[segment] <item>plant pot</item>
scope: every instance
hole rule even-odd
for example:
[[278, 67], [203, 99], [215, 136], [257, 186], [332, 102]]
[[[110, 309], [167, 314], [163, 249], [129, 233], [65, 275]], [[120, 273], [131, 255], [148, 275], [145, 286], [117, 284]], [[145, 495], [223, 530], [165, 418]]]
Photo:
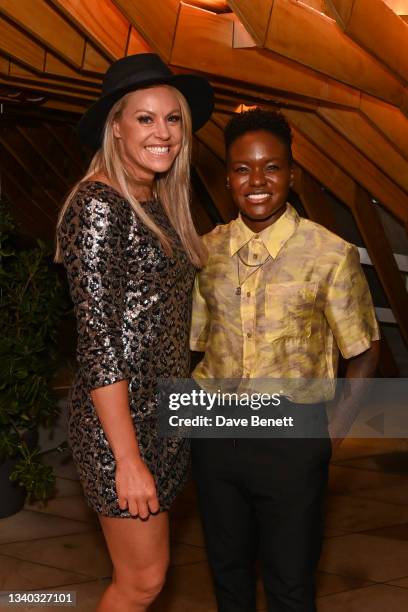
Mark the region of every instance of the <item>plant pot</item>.
[[[17, 483], [10, 480], [10, 476], [13, 471], [15, 466], [20, 459], [17, 457], [11, 457], [0, 463], [0, 490], [1, 494], [0, 501], [0, 518], [4, 518], [12, 515], [22, 510], [25, 502], [26, 494], [26, 489]], [[34, 449], [38, 441], [38, 434], [37, 430], [28, 430], [21, 436], [30, 450]]]

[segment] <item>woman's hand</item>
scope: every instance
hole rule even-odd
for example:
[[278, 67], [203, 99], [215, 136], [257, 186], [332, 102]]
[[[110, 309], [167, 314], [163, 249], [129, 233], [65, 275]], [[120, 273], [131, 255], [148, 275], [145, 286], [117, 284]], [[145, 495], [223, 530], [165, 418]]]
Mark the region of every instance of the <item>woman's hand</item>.
[[155, 513], [159, 511], [159, 503], [157, 495], [155, 481], [150, 471], [140, 457], [128, 459], [119, 459], [116, 463], [116, 488], [119, 501], [119, 506], [122, 511], [128, 509], [131, 516], [138, 516], [143, 520], [148, 518], [150, 513]]
[[159, 511], [159, 505], [154, 478], [141, 458], [138, 445], [136, 429], [130, 413], [128, 391], [128, 383], [125, 379], [115, 383], [92, 390], [91, 395], [98, 416], [116, 461], [116, 487], [120, 510], [128, 510], [131, 515], [138, 516], [142, 519], [147, 519], [150, 513], [155, 513]]

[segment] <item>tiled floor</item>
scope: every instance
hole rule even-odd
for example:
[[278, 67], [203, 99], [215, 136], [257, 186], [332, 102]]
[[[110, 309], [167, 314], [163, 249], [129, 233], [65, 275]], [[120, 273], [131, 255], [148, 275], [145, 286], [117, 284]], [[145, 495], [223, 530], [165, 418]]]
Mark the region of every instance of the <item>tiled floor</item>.
[[[318, 612], [402, 612], [408, 609], [408, 440], [369, 440], [347, 440], [333, 457], [327, 513], [326, 537], [318, 575]], [[19, 514], [0, 521], [0, 591], [45, 589], [77, 591], [77, 612], [91, 612], [109, 580], [111, 565], [96, 519], [85, 504], [71, 463], [59, 455], [50, 457], [58, 475], [56, 496], [45, 508], [37, 504], [29, 505]], [[194, 487], [190, 482], [172, 511], [172, 559], [166, 586], [159, 599], [152, 608], [152, 612], [212, 612], [216, 610], [201, 529], [195, 502]], [[260, 587], [259, 610], [267, 610]], [[20, 607], [20, 610], [36, 610], [40, 608]], [[54, 607], [43, 607], [49, 611], [62, 609]]]

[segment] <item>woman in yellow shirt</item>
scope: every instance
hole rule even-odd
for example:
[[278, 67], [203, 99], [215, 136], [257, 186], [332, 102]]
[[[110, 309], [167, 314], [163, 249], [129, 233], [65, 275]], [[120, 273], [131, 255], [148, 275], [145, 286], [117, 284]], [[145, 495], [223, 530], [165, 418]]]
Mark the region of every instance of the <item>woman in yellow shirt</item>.
[[[293, 421], [307, 429], [297, 431], [298, 438], [285, 437], [264, 439], [193, 439], [193, 465], [196, 478], [209, 558], [220, 612], [255, 612], [255, 559], [260, 559], [269, 612], [315, 612], [314, 574], [320, 554], [322, 538], [322, 510], [331, 452], [324, 402], [333, 398], [339, 353], [348, 360], [347, 377], [363, 379], [373, 376], [378, 358], [378, 328], [371, 299], [356, 248], [319, 225], [299, 216], [287, 202], [292, 176], [291, 131], [281, 114], [255, 109], [234, 117], [226, 128], [227, 184], [239, 212], [238, 218], [227, 225], [218, 226], [204, 238], [209, 252], [208, 264], [196, 277], [193, 304], [193, 317], [190, 344], [192, 350], [205, 352], [193, 375], [194, 379], [237, 379], [255, 387], [269, 379], [270, 385], [283, 391], [280, 415], [294, 415]], [[356, 396], [341, 401], [329, 427], [333, 444], [337, 444], [353, 418]]]

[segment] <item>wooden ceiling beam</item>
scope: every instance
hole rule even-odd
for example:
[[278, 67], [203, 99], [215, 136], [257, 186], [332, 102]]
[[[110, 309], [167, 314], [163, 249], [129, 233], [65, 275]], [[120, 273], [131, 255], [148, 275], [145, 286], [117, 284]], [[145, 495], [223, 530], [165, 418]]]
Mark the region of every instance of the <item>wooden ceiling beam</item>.
[[11, 79], [27, 79], [27, 81], [34, 81], [40, 88], [49, 85], [53, 87], [61, 89], [62, 91], [83, 93], [91, 98], [96, 98], [98, 95], [101, 87], [101, 83], [95, 80], [89, 81], [67, 77], [67, 76], [51, 74], [49, 75], [45, 73], [39, 79], [37, 74], [31, 70], [29, 70], [11, 61], [9, 68], [8, 74], [3, 76], [7, 76]]
[[254, 87], [250, 88], [243, 85], [232, 85], [219, 79], [209, 78], [216, 95], [227, 100], [229, 99], [233, 112], [241, 103], [247, 106], [267, 104], [271, 106], [275, 105], [277, 108], [284, 107], [289, 107], [317, 111], [319, 107], [318, 102], [303, 97], [280, 92], [276, 93], [269, 91], [265, 91], [261, 88], [257, 89]]
[[331, 16], [330, 10], [328, 8], [326, 2], [326, 0], [298, 0], [299, 2], [308, 6], [321, 13], [326, 15]]
[[47, 109], [66, 112], [70, 113], [74, 113], [79, 115], [83, 113], [89, 106], [89, 104], [82, 103], [64, 99], [63, 100], [56, 98], [49, 98], [42, 106], [42, 108]]
[[408, 196], [383, 173], [354, 147], [342, 136], [313, 113], [309, 113], [289, 110], [282, 111], [291, 123], [319, 148], [338, 166], [379, 201], [393, 214], [400, 220], [405, 221], [408, 210]]
[[298, 194], [308, 216], [311, 220], [319, 223], [334, 233], [338, 233], [337, 228], [337, 223], [324, 192], [324, 189], [311, 175], [300, 168], [299, 167], [297, 172], [295, 172], [294, 189]]
[[[385, 100], [399, 107], [403, 104], [404, 94], [401, 82], [380, 62], [368, 52], [351, 41], [338, 27], [336, 21], [296, 0], [275, 0], [264, 47], [304, 64], [315, 70], [365, 92]], [[379, 24], [377, 24], [377, 38]]]
[[292, 150], [295, 161], [336, 197], [350, 208], [353, 204], [355, 191], [355, 184], [352, 178], [348, 175], [340, 168], [307, 138], [305, 137], [303, 133], [292, 126], [293, 140]]
[[109, 67], [111, 62], [109, 61], [99, 53], [89, 41], [86, 42], [82, 67], [83, 70], [95, 73], [100, 73], [102, 78], [103, 75]]
[[408, 0], [383, 0], [387, 5], [391, 9], [395, 12], [394, 13], [401, 17], [402, 16], [408, 15]]
[[366, 95], [362, 94], [360, 105], [360, 110], [370, 121], [376, 129], [380, 130], [383, 134], [399, 152], [402, 156], [406, 157], [408, 153], [408, 122], [406, 116], [396, 108], [382, 101]]
[[211, 76], [234, 80], [246, 84], [302, 96], [326, 103], [332, 103], [354, 108], [359, 106], [360, 96], [359, 92], [341, 83], [318, 74], [314, 71], [296, 63], [271, 53], [256, 49], [232, 49], [233, 24], [227, 15], [215, 15], [181, 3], [180, 11], [171, 60], [173, 66], [203, 72]]
[[152, 52], [152, 49], [135, 28], [131, 26], [128, 45], [127, 52], [126, 54], [129, 55], [148, 52]]
[[[4, 85], [6, 89], [11, 89], [32, 94], [42, 95], [45, 99], [40, 105], [27, 106], [22, 106], [23, 113], [31, 112], [32, 113], [43, 108], [51, 108], [71, 113], [82, 114], [86, 108], [90, 106], [92, 99], [84, 95], [67, 91], [64, 87], [57, 87], [52, 84], [39, 86], [37, 82], [29, 79], [11, 78], [3, 78], [0, 74], [0, 85]], [[6, 99], [6, 108], [13, 108], [17, 109], [19, 103], [14, 103], [10, 100]]]
[[168, 62], [170, 58], [180, 3], [179, 0], [167, 0], [164, 2], [146, 2], [146, 0], [112, 0], [122, 13], [132, 24], [146, 42], [149, 47], [160, 55], [164, 61]]
[[216, 112], [212, 114], [211, 120], [221, 131], [220, 141], [222, 144], [222, 149], [223, 155], [222, 159], [224, 162], [225, 156], [224, 135], [224, 131], [228, 122], [235, 113]]
[[10, 59], [6, 57], [2, 56], [0, 56], [0, 72], [7, 75], [9, 73], [10, 65]]
[[[191, 212], [194, 225], [198, 234], [201, 236], [207, 233], [213, 229], [215, 224], [210, 215], [213, 214], [213, 210], [208, 210], [216, 208], [213, 202], [201, 180], [198, 174], [193, 167], [191, 177], [192, 182], [191, 195]], [[216, 210], [217, 217], [219, 217], [218, 211]]]
[[235, 206], [225, 186], [226, 177], [225, 176], [225, 165], [211, 149], [202, 138], [196, 151], [195, 160], [195, 168], [199, 176], [206, 188], [220, 215], [224, 223], [227, 223], [237, 215]]
[[236, 217], [236, 208], [225, 185], [226, 181], [225, 157], [223, 131], [223, 126], [211, 120], [202, 128], [196, 133], [195, 140], [196, 144], [194, 158], [194, 164], [197, 172], [211, 198], [215, 204], [222, 218], [225, 223]]
[[394, 12], [401, 19], [406, 23], [408, 23], [408, 0], [383, 0]]
[[188, 0], [189, 4], [212, 12], [219, 13], [227, 13], [231, 11], [226, 0]]
[[[223, 135], [223, 131], [219, 124], [213, 120], [209, 120], [196, 134], [196, 139], [199, 141], [204, 143], [218, 158], [224, 164], [225, 156], [225, 151]], [[220, 116], [217, 113], [218, 121]]]
[[[78, 31], [74, 28], [57, 12], [44, 0], [0, 0], [0, 12], [2, 13], [40, 42], [42, 46], [52, 50], [63, 58], [67, 62], [74, 67], [79, 68], [81, 67], [85, 41]], [[28, 43], [23, 46], [26, 47]]]
[[43, 72], [39, 75], [38, 69], [28, 65], [23, 66], [5, 58], [0, 58], [0, 74], [15, 76], [24, 76], [34, 79], [40, 84], [44, 82], [53, 81], [65, 83], [69, 89], [70, 82], [74, 86], [95, 88], [95, 92], [99, 91], [101, 85], [102, 75], [86, 74], [69, 66], [50, 52], [45, 49], [45, 55], [42, 61]]
[[[321, 108], [318, 112], [319, 116], [343, 136], [375, 165], [408, 194], [408, 163], [407, 158], [402, 157], [383, 135], [370, 124], [363, 115], [355, 111]], [[406, 154], [408, 156], [408, 147]]]
[[233, 33], [232, 48], [252, 48], [258, 46], [255, 40], [234, 13], [230, 13], [226, 16], [232, 21], [233, 25]]
[[73, 68], [58, 58], [50, 52], [46, 52], [44, 71], [45, 78], [50, 76], [55, 77], [62, 77], [68, 79], [72, 79], [75, 81], [83, 81], [100, 87], [101, 81], [101, 75], [84, 74], [83, 71]]
[[[55, 80], [48, 76], [62, 77], [60, 88], [64, 87], [68, 90], [72, 88], [81, 90], [81, 80], [91, 87], [99, 86], [92, 97], [96, 97], [99, 90], [100, 79], [95, 78], [94, 74], [85, 75], [78, 69], [70, 67], [28, 36], [0, 16], [0, 36], [2, 43], [2, 51], [12, 58], [11, 63], [1, 62], [0, 72], [10, 77], [21, 76], [32, 81], [34, 89], [43, 90], [44, 83], [49, 83]], [[86, 43], [83, 61], [84, 69], [90, 72], [105, 72], [109, 64], [90, 44]]]
[[[404, 92], [400, 80], [366, 50], [353, 43], [338, 27], [335, 20], [303, 3], [293, 0], [274, 0], [271, 11], [263, 47], [348, 85], [385, 100], [399, 107], [404, 104]], [[241, 12], [247, 12], [243, 24], [249, 29], [250, 20], [254, 18], [252, 10], [246, 0], [235, 0], [235, 4], [241, 6]]]
[[228, 0], [229, 5], [248, 31], [256, 41], [258, 45], [262, 47], [264, 44], [272, 8], [274, 0], [251, 0], [251, 2], [246, 2], [243, 0]]
[[[51, 0], [52, 3], [88, 37], [92, 40], [96, 47], [112, 61], [127, 55], [131, 31], [131, 25], [121, 11], [109, 0], [88, 0], [82, 3], [75, 0]], [[146, 52], [149, 48], [142, 38], [133, 31], [132, 52]]]
[[54, 99], [60, 100], [61, 102], [66, 101], [70, 104], [78, 105], [81, 108], [89, 107], [96, 97], [93, 93], [91, 96], [87, 90], [79, 90], [60, 83], [49, 81], [40, 85], [38, 80], [28, 77], [19, 77], [15, 76], [9, 77], [5, 77], [0, 74], [0, 83], [4, 85], [9, 89], [13, 89], [32, 94], [44, 95], [45, 99], [41, 104], [46, 104], [49, 100]]
[[366, 191], [359, 186], [356, 190], [355, 198], [352, 209], [353, 215], [363, 239], [371, 260], [376, 270], [404, 339], [408, 344], [408, 295], [403, 278], [397, 264], [391, 247], [384, 230], [379, 214]]
[[9, 21], [0, 16], [0, 30], [1, 52], [8, 55], [13, 59], [27, 66], [38, 73], [42, 72], [45, 60], [45, 51], [44, 47], [38, 44], [20, 30], [12, 25]]
[[331, 7], [339, 25], [349, 37], [353, 39], [357, 44], [366, 49], [406, 82], [408, 81], [408, 53], [402, 50], [407, 48], [408, 27], [383, 0], [326, 0], [327, 4]]
[[[41, 79], [44, 73], [58, 70], [58, 74], [62, 76], [73, 75], [79, 79], [90, 77], [92, 79], [97, 78], [97, 74], [101, 73], [101, 78], [111, 63], [95, 49], [90, 42], [84, 40], [81, 44], [81, 60], [80, 65], [76, 65], [71, 62], [67, 65], [65, 58], [62, 62], [57, 58], [44, 46], [36, 42], [29, 36], [16, 27], [7, 20], [0, 16], [0, 28], [1, 52], [11, 57], [13, 61], [20, 63], [27, 69], [32, 71], [37, 74], [37, 79]], [[83, 72], [89, 74], [83, 76]]]

